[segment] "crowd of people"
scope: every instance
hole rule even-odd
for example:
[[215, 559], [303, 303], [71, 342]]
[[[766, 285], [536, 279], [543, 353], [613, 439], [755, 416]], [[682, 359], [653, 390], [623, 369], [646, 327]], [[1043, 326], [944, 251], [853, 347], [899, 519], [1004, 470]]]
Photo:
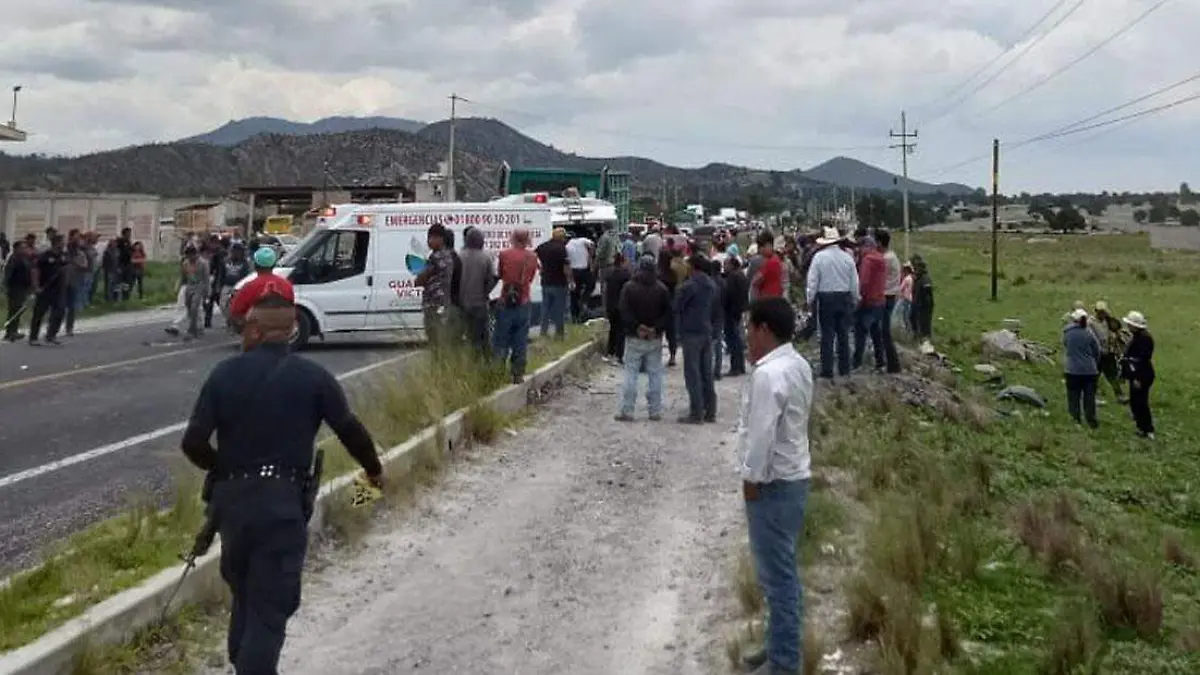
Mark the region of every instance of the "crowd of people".
[[[1091, 315], [1082, 301], [1077, 301], [1073, 310], [1065, 316], [1062, 340], [1064, 351], [1064, 377], [1069, 415], [1078, 423], [1094, 428], [1099, 426], [1097, 415], [1097, 395], [1101, 376], [1109, 383], [1119, 403], [1128, 404], [1139, 436], [1152, 441], [1155, 437], [1155, 429], [1149, 399], [1150, 391], [1155, 381], [1154, 342], [1144, 315], [1138, 311], [1131, 311], [1118, 320], [1105, 301], [1096, 301]], [[1128, 396], [1123, 387], [1128, 383]]]
[[76, 315], [96, 303], [116, 304], [144, 296], [144, 278], [147, 255], [143, 242], [133, 240], [131, 228], [123, 228], [118, 237], [109, 239], [101, 249], [98, 233], [72, 229], [64, 237], [53, 227], [46, 229], [44, 241], [40, 243], [36, 232], [12, 243], [0, 232], [0, 260], [4, 260], [3, 281], [8, 309], [2, 338], [12, 343], [26, 337], [19, 328], [27, 309], [30, 316], [28, 340], [33, 347], [42, 344], [42, 329], [45, 324], [45, 343], [58, 345], [60, 331], [69, 337], [73, 335]]

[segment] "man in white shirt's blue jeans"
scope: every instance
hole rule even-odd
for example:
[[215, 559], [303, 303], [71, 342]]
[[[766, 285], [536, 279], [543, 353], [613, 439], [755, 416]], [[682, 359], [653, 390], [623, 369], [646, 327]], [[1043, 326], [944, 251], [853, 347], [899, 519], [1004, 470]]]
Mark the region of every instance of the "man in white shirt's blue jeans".
[[747, 342], [754, 368], [742, 396], [738, 435], [738, 445], [751, 551], [759, 581], [769, 609], [765, 651], [745, 657], [745, 664], [756, 675], [789, 675], [802, 672], [803, 606], [802, 586], [797, 565], [797, 543], [804, 526], [804, 514], [811, 475], [808, 430], [813, 394], [813, 374], [810, 365], [790, 344], [795, 330], [795, 313], [788, 301], [780, 297], [765, 297], [752, 302], [749, 311]]

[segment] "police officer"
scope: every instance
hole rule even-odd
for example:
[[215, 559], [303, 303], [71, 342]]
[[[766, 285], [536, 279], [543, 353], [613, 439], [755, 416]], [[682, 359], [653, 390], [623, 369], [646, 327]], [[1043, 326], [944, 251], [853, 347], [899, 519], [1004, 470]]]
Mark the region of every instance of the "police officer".
[[[232, 592], [233, 600], [227, 647], [237, 675], [275, 675], [289, 617], [300, 607], [301, 577], [308, 541], [307, 525], [311, 507], [304, 498], [314, 453], [314, 441], [322, 422], [327, 423], [377, 488], [381, 486], [381, 466], [370, 434], [349, 408], [343, 390], [334, 377], [319, 365], [289, 352], [287, 344], [294, 320], [295, 304], [280, 294], [268, 293], [254, 303], [243, 332], [243, 353], [219, 363], [204, 383], [182, 440], [182, 450], [191, 462], [215, 478], [208, 509], [218, 528], [222, 544], [221, 573]], [[219, 450], [209, 444], [214, 432], [219, 440]]]
[[40, 345], [39, 338], [42, 324], [48, 315], [49, 319], [45, 335], [46, 342], [53, 345], [59, 345], [57, 334], [64, 320], [67, 297], [67, 269], [68, 261], [64, 247], [64, 238], [56, 233], [50, 236], [50, 248], [38, 255], [33, 270], [33, 291], [35, 298], [30, 328], [29, 343], [32, 347]]

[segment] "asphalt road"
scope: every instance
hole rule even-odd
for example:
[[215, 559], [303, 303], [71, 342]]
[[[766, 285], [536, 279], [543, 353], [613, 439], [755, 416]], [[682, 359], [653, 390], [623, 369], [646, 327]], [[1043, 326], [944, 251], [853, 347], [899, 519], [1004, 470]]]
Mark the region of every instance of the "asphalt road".
[[[215, 364], [237, 353], [231, 337], [215, 330], [188, 345], [169, 337], [156, 324], [77, 334], [59, 347], [0, 343], [0, 577], [35, 561], [64, 537], [113, 514], [136, 499], [152, 494], [162, 500], [183, 463], [177, 444], [200, 383]], [[303, 355], [324, 365], [351, 389], [372, 364], [402, 360], [414, 350], [397, 342], [334, 339], [306, 350]]]

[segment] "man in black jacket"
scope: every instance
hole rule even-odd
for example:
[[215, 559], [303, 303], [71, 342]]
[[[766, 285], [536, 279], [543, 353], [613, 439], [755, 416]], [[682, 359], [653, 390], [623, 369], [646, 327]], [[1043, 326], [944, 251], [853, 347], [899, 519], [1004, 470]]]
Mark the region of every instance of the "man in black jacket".
[[729, 256], [725, 263], [726, 268], [725, 289], [722, 298], [724, 306], [723, 319], [723, 327], [726, 350], [729, 354], [730, 364], [729, 376], [745, 375], [745, 338], [743, 322], [743, 316], [748, 306], [750, 283], [743, 270], [739, 259], [735, 256]]
[[4, 340], [14, 342], [25, 337], [19, 332], [20, 318], [33, 287], [33, 252], [25, 241], [19, 239], [3, 268], [8, 314], [4, 327]]
[[620, 297], [625, 284], [630, 281], [631, 275], [623, 255], [618, 252], [613, 255], [613, 264], [606, 271], [605, 276], [602, 280], [604, 292], [604, 305], [609, 327], [606, 355], [606, 359], [615, 359], [620, 363], [624, 364], [625, 334], [626, 328], [620, 314]]
[[652, 421], [661, 420], [663, 383], [662, 338], [674, 319], [671, 294], [658, 278], [656, 260], [648, 254], [639, 260], [637, 271], [621, 291], [618, 302], [619, 313], [625, 329], [624, 363], [625, 377], [619, 400], [619, 410], [615, 417], [619, 421], [632, 421], [636, 399], [638, 374], [643, 368], [648, 374], [647, 400], [649, 417]]

